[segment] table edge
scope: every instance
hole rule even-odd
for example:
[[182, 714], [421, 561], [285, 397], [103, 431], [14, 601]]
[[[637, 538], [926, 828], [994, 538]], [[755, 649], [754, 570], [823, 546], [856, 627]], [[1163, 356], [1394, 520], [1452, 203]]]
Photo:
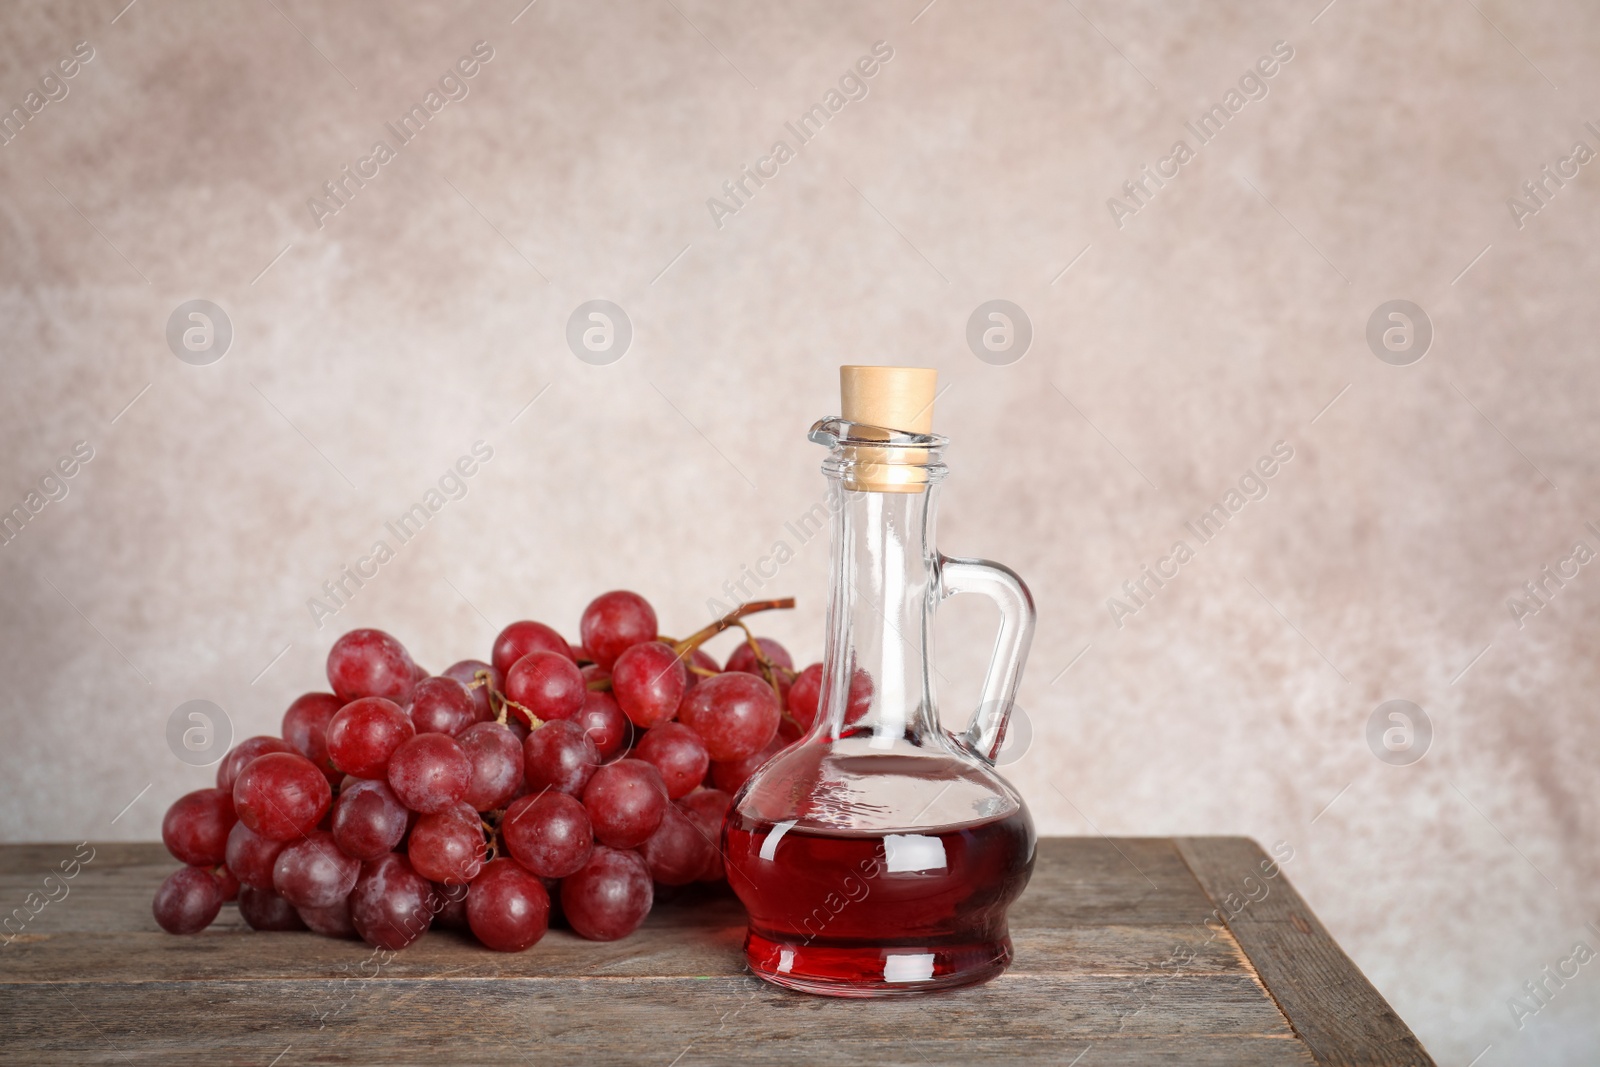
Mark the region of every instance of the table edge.
[[1227, 927], [1264, 987], [1319, 1065], [1326, 1067], [1438, 1067], [1420, 1041], [1334, 939], [1290, 883], [1279, 859], [1271, 858], [1254, 839], [1243, 836], [1173, 836], [1173, 846], [1215, 908], [1210, 919]]

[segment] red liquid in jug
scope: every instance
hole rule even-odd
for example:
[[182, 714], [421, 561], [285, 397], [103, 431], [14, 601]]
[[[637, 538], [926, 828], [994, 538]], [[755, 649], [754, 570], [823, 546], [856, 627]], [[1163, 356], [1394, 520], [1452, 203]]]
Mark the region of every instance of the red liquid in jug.
[[733, 810], [725, 830], [728, 880], [750, 913], [746, 952], [750, 967], [765, 979], [794, 988], [837, 995], [911, 993], [984, 981], [1002, 972], [1012, 959], [1005, 912], [1026, 886], [1033, 864], [1034, 832], [1026, 811], [1019, 808], [1003, 816], [965, 825], [899, 833], [818, 831], [789, 824], [750, 820]]

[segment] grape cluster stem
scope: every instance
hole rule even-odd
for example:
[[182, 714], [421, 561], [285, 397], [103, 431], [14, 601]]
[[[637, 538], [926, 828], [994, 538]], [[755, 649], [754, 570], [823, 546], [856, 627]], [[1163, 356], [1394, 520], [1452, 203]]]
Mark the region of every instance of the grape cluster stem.
[[772, 662], [750, 630], [741, 620], [748, 615], [768, 610], [791, 609], [795, 608], [795, 598], [788, 597], [768, 600], [746, 602], [685, 639], [677, 642], [669, 642], [691, 672], [703, 677], [712, 677], [718, 672], [693, 665], [687, 658], [697, 648], [712, 637], [735, 626], [744, 632], [745, 639], [760, 667], [764, 678], [772, 688], [780, 708], [785, 705], [778, 679], [781, 671], [791, 681], [799, 673]]

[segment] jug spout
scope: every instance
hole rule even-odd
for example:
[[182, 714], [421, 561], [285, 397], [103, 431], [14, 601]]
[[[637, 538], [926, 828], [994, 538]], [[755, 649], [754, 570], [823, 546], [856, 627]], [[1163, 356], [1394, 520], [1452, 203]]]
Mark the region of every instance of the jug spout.
[[919, 493], [943, 476], [945, 470], [941, 456], [948, 439], [932, 433], [912, 433], [877, 424], [852, 421], [842, 416], [832, 416], [815, 422], [809, 433], [809, 440], [831, 449], [824, 470], [841, 478], [846, 488], [854, 491], [888, 493]]

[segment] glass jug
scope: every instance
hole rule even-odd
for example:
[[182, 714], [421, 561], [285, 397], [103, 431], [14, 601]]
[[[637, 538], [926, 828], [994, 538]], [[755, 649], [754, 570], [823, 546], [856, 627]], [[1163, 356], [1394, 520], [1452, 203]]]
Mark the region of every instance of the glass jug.
[[[941, 556], [934, 540], [935, 501], [947, 440], [930, 431], [934, 372], [904, 368], [843, 368], [846, 416], [816, 422], [809, 437], [831, 449], [824, 466], [834, 510], [830, 593], [819, 712], [809, 734], [764, 765], [738, 793], [724, 825], [724, 850], [729, 881], [750, 915], [745, 952], [751, 971], [768, 982], [812, 993], [858, 997], [908, 994], [982, 982], [1004, 971], [1013, 956], [1005, 914], [1032, 874], [1035, 840], [1033, 824], [1020, 796], [994, 769], [1032, 634], [1034, 612], [1029, 590], [1011, 570], [993, 563]], [[934, 610], [949, 595], [980, 592], [997, 602], [1002, 622], [978, 710], [960, 734], [941, 726], [931, 676]], [[884, 383], [890, 396], [872, 395], [871, 382]]]

